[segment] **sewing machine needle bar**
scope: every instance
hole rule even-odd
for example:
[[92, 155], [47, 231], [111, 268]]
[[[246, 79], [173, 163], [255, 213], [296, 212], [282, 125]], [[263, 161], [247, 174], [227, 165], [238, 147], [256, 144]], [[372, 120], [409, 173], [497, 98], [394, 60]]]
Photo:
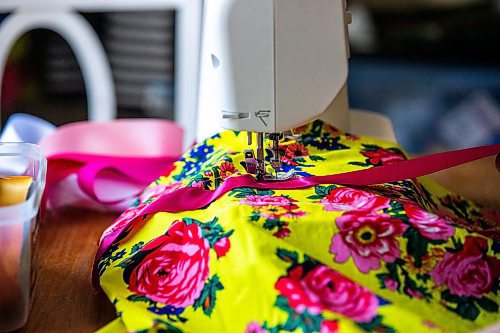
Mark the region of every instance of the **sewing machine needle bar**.
[[264, 133], [260, 132], [258, 132], [257, 134], [256, 132], [257, 140], [257, 152], [258, 170], [259, 172], [262, 176], [266, 174], [265, 162], [264, 153]]

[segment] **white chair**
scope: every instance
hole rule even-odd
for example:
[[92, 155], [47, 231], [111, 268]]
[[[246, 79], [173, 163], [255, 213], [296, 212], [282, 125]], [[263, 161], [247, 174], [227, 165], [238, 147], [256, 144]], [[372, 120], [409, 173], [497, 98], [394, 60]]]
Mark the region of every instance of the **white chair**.
[[31, 30], [41, 28], [51, 30], [59, 34], [71, 47], [80, 66], [84, 81], [88, 100], [88, 118], [92, 121], [105, 121], [116, 117], [116, 104], [113, 80], [109, 63], [103, 48], [95, 32], [87, 21], [78, 13], [99, 12], [157, 10], [176, 10], [175, 83], [174, 109], [175, 119], [185, 130], [184, 146], [194, 143], [196, 127], [196, 112], [198, 77], [202, 0], [53, 0], [1, 0], [0, 5], [0, 12], [9, 12], [10, 14], [0, 25], [0, 78], [2, 78], [8, 54], [16, 41], [25, 33]]

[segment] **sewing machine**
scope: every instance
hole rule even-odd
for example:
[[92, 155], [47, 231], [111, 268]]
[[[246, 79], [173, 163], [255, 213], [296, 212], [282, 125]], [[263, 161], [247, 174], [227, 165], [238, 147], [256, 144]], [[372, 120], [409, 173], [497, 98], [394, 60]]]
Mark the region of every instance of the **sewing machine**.
[[[254, 174], [260, 180], [282, 180], [290, 178], [294, 174], [282, 174], [278, 141], [291, 134], [291, 130], [320, 117], [342, 129], [349, 130], [349, 120], [346, 83], [348, 72], [347, 60], [349, 55], [347, 27], [352, 18], [344, 0], [206, 0], [205, 5], [202, 38], [202, 53], [200, 83], [198, 133], [205, 137], [218, 129], [211, 129], [210, 124], [216, 116], [223, 128], [239, 131], [248, 131], [248, 142], [251, 146], [256, 141], [256, 151], [249, 149], [245, 151], [247, 171]], [[269, 162], [272, 168], [267, 168], [265, 156], [265, 140], [271, 140], [272, 157]]]

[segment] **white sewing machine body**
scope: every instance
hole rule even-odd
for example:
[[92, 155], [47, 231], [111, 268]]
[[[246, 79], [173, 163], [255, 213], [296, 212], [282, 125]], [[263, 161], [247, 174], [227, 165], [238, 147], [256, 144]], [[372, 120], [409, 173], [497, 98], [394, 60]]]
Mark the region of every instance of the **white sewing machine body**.
[[267, 178], [276, 181], [281, 164], [278, 148], [278, 141], [283, 138], [283, 133], [320, 117], [344, 130], [351, 130], [351, 116], [348, 105], [347, 87], [349, 47], [347, 27], [351, 19], [344, 0], [206, 0], [204, 6], [198, 110], [198, 138], [202, 139], [216, 133], [219, 125], [227, 129], [249, 132], [249, 145], [255, 137], [250, 133], [256, 133], [257, 149], [255, 155], [261, 180], [269, 176], [265, 168], [264, 139], [273, 140], [273, 156], [269, 162], [276, 171], [276, 176]]
[[344, 0], [209, 0], [205, 2], [204, 14], [200, 95], [199, 106], [204, 110], [198, 114], [218, 114], [223, 128], [268, 133], [279, 133], [299, 126], [321, 116], [346, 84], [348, 72], [347, 63], [348, 53], [346, 9]]

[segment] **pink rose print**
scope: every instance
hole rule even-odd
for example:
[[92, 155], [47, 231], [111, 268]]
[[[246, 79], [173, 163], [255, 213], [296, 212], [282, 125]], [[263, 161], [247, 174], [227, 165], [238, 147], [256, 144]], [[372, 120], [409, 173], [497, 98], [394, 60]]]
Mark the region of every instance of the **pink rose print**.
[[381, 196], [375, 195], [365, 191], [352, 188], [342, 187], [338, 187], [330, 192], [326, 197], [321, 200], [321, 202], [324, 206], [324, 210], [329, 211], [348, 211], [353, 210], [374, 211], [378, 211], [390, 207], [390, 199]]
[[243, 332], [246, 333], [266, 333], [267, 331], [261, 327], [261, 325], [257, 322], [253, 321], [249, 323], [248, 323], [245, 331]]
[[400, 257], [399, 245], [396, 238], [402, 235], [408, 227], [399, 219], [393, 218], [386, 214], [378, 214], [352, 211], [344, 214], [335, 220], [340, 231], [333, 237], [330, 249], [330, 253], [335, 254], [335, 262], [340, 263], [346, 262], [351, 255], [355, 264], [362, 273], [367, 273], [371, 270], [378, 270], [381, 266], [381, 261], [391, 263]]
[[288, 276], [282, 277], [276, 283], [275, 288], [279, 291], [281, 295], [287, 298], [291, 307], [299, 313], [303, 313], [307, 309], [310, 314], [315, 315], [319, 314], [324, 310], [338, 313], [358, 322], [369, 322], [377, 315], [378, 301], [377, 297], [367, 289], [348, 279], [327, 266], [323, 265], [319, 265], [303, 276], [303, 266], [298, 266], [291, 270]]
[[267, 195], [261, 196], [255, 195], [250, 195], [245, 198], [245, 199], [240, 201], [242, 204], [246, 204], [252, 206], [265, 206], [269, 205], [282, 206], [286, 206], [290, 205], [290, 199], [285, 197], [279, 196], [273, 196]]
[[338, 329], [338, 322], [334, 320], [324, 320], [321, 324], [320, 333], [335, 333], [339, 332]]
[[278, 238], [286, 238], [290, 236], [291, 232], [291, 230], [290, 229], [285, 227], [278, 231], [272, 235]]
[[226, 255], [230, 248], [230, 241], [228, 237], [222, 237], [224, 238], [220, 238], [217, 242], [215, 242], [213, 246], [215, 251], [218, 258], [220, 258]]
[[422, 236], [428, 239], [435, 240], [447, 240], [454, 235], [455, 229], [450, 225], [448, 221], [434, 214], [428, 212], [415, 205], [405, 204], [404, 208], [411, 224], [417, 229]]
[[389, 278], [386, 278], [384, 281], [384, 286], [388, 289], [394, 291], [396, 291], [397, 290], [399, 286], [398, 282], [393, 280]]
[[203, 189], [204, 187], [203, 181], [199, 181], [197, 182], [193, 181], [191, 184], [191, 187], [199, 188]]
[[446, 253], [442, 261], [436, 265], [430, 274], [437, 286], [446, 285], [451, 294], [468, 297], [469, 296], [480, 298], [491, 291], [495, 280], [500, 276], [500, 260], [493, 257], [486, 257], [485, 254], [488, 248], [488, 244], [485, 239], [478, 237], [467, 236], [462, 249], [458, 252]]
[[378, 148], [375, 151], [369, 150], [362, 151], [362, 155], [368, 158], [371, 165], [376, 165], [389, 164], [404, 161], [405, 159], [404, 155], [395, 152], [388, 149]]
[[152, 300], [178, 308], [184, 308], [193, 304], [200, 294], [209, 275], [209, 244], [207, 240], [203, 239], [200, 227], [194, 223], [187, 226], [183, 221], [176, 221], [170, 227], [167, 234], [157, 238], [143, 247], [142, 252], [152, 251], [133, 270], [130, 277], [129, 290], [138, 295], [147, 297]]
[[273, 196], [267, 195], [261, 196], [255, 195], [251, 195], [240, 201], [240, 203], [245, 204], [256, 207], [256, 211], [258, 211], [261, 217], [268, 219], [293, 218], [306, 215], [306, 213], [302, 211], [298, 211], [299, 207], [294, 203], [298, 201], [297, 200], [289, 198], [282, 196]]

